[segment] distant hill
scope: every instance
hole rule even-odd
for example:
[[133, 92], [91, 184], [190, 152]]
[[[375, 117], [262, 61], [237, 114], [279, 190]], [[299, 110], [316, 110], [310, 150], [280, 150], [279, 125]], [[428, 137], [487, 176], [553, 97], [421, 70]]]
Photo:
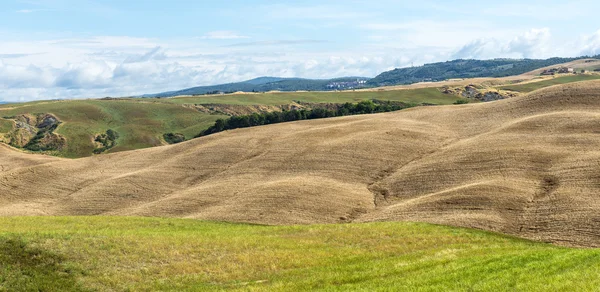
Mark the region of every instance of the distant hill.
[[207, 94], [230, 93], [241, 91], [248, 92], [286, 91], [317, 91], [344, 90], [358, 88], [362, 88], [366, 86], [366, 81], [370, 78], [360, 77], [347, 77], [331, 79], [313, 79], [291, 78], [267, 77], [260, 77], [258, 78], [242, 82], [207, 86], [201, 86], [175, 91], [166, 92], [155, 94], [148, 94], [140, 96], [142, 97], [169, 97], [183, 95], [200, 95]]
[[552, 58], [543, 60], [539, 59], [503, 59], [481, 60], [465, 60], [461, 59], [457, 60], [428, 64], [422, 66], [414, 67], [400, 68], [382, 73], [368, 81], [368, 85], [373, 87], [395, 85], [409, 84], [426, 81], [441, 81], [454, 78], [498, 77], [518, 75], [540, 68], [569, 62], [589, 57], [578, 57], [576, 58]]
[[[196, 95], [230, 93], [241, 91], [248, 92], [286, 91], [322, 91], [345, 90], [359, 88], [409, 84], [426, 81], [441, 81], [456, 78], [499, 77], [518, 75], [545, 67], [570, 62], [590, 57], [565, 58], [535, 59], [500, 59], [484, 60], [462, 59], [444, 62], [427, 64], [415, 67], [400, 68], [384, 72], [373, 78], [359, 77], [348, 77], [329, 79], [314, 79], [267, 77], [261, 77], [242, 82], [207, 86], [194, 87], [182, 90], [143, 95], [140, 97], [169, 97], [183, 95]], [[600, 58], [599, 55], [592, 58]]]
[[244, 82], [244, 83], [248, 83], [256, 85], [260, 85], [270, 83], [282, 81], [290, 78], [269, 77], [260, 77], [258, 78], [252, 79]]

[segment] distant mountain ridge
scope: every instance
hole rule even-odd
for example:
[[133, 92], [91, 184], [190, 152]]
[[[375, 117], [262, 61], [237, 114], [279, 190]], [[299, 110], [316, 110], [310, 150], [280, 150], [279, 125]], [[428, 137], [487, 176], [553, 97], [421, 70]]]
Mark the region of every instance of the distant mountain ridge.
[[143, 95], [140, 97], [170, 97], [182, 95], [197, 95], [242, 92], [293, 91], [321, 91], [346, 90], [360, 88], [410, 84], [420, 82], [432, 81], [433, 82], [456, 78], [501, 77], [523, 74], [537, 69], [587, 58], [600, 58], [600, 55], [592, 57], [585, 56], [572, 58], [528, 59], [497, 59], [485, 60], [463, 59], [427, 64], [423, 66], [400, 68], [384, 72], [373, 78], [361, 77], [347, 77], [328, 79], [313, 79], [270, 77], [261, 77], [241, 82], [188, 88], [182, 90]]
[[183, 95], [198, 95], [207, 94], [230, 93], [241, 91], [246, 92], [288, 91], [312, 91], [345, 90], [365, 87], [366, 83], [369, 78], [363, 77], [346, 77], [330, 79], [314, 79], [292, 78], [268, 77], [257, 78], [241, 82], [207, 86], [201, 86], [175, 91], [166, 92], [154, 94], [145, 94], [140, 97], [169, 97]]
[[[441, 81], [454, 78], [500, 77], [510, 76], [523, 74], [544, 67], [556, 65], [590, 57], [586, 56], [569, 58], [532, 59], [499, 59], [483, 60], [463, 59], [427, 64], [416, 67], [399, 68], [389, 71], [384, 72], [373, 78], [368, 81], [368, 85], [374, 87], [380, 86], [401, 85], [427, 81]], [[599, 58], [599, 55], [590, 58]]]
[[260, 85], [270, 83], [282, 81], [288, 79], [295, 79], [293, 78], [289, 78], [271, 77], [259, 77], [257, 78], [245, 81], [243, 82], [256, 85]]

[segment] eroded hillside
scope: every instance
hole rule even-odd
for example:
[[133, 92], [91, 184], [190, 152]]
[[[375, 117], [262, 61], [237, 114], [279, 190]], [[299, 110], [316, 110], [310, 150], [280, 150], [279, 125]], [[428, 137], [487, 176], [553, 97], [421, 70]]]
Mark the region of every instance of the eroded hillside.
[[600, 200], [596, 199], [600, 191], [600, 82], [591, 81], [546, 88], [527, 95], [494, 102], [456, 106], [422, 107], [392, 113], [354, 116], [288, 123], [229, 131], [175, 145], [69, 160], [29, 155], [0, 146], [0, 154], [6, 167], [0, 174], [0, 215], [134, 215], [179, 217], [273, 224], [323, 223], [401, 220], [429, 222], [494, 230], [523, 237], [569, 245], [600, 246]]

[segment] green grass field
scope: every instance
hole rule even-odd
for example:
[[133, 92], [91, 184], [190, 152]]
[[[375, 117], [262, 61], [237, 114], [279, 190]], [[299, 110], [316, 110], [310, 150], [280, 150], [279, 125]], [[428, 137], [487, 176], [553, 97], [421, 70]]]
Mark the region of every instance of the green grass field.
[[525, 93], [534, 91], [542, 88], [551, 86], [556, 85], [569, 83], [582, 81], [595, 80], [600, 79], [600, 75], [573, 75], [569, 76], [558, 77], [542, 81], [522, 84], [502, 86], [497, 89], [507, 90]]
[[163, 99], [160, 101], [182, 104], [214, 104], [271, 105], [280, 105], [292, 103], [294, 101], [298, 101], [314, 103], [334, 103], [357, 102], [370, 99], [374, 99], [398, 101], [415, 104], [427, 103], [436, 104], [451, 104], [460, 98], [455, 96], [444, 94], [437, 88], [422, 88], [424, 89], [384, 91], [353, 91], [331, 92], [292, 92], [270, 93], [248, 94], [210, 95], [177, 97], [169, 99]]
[[230, 290], [239, 291], [299, 291], [314, 290], [337, 291], [359, 290], [366, 291], [573, 291], [594, 290], [600, 287], [600, 250], [563, 248], [481, 231], [416, 223], [379, 223], [295, 226], [266, 226], [205, 222], [181, 219], [103, 217], [0, 217], [0, 291], [66, 291], [89, 290], [112, 291], [142, 291], [159, 290], [182, 291]]
[[13, 125], [13, 123], [12, 121], [0, 118], [0, 133], [4, 133], [8, 132], [12, 129]]
[[[67, 148], [56, 155], [71, 158], [91, 156], [94, 148], [93, 137], [110, 129], [117, 131], [120, 137], [116, 146], [106, 152], [114, 152], [162, 145], [162, 135], [171, 132], [181, 133], [190, 139], [213, 124], [215, 120], [226, 116], [205, 114], [182, 105], [189, 104], [205, 104], [210, 103], [252, 105], [280, 105], [300, 101], [316, 103], [334, 103], [355, 102], [370, 99], [401, 101], [413, 104], [429, 103], [434, 104], [451, 104], [460, 98], [442, 93], [436, 88], [411, 90], [363, 92], [299, 92], [234, 95], [216, 95], [185, 97], [170, 99], [91, 100], [53, 101], [40, 101], [36, 102], [4, 105], [0, 106], [0, 118], [22, 114], [50, 113], [55, 115], [63, 122], [55, 132], [67, 137]], [[0, 134], [10, 131], [10, 124], [0, 119]]]
[[[215, 120], [225, 116], [204, 114], [192, 109], [175, 104], [152, 102], [148, 102], [141, 100], [75, 100], [71, 101], [57, 101], [16, 104], [11, 105], [14, 109], [0, 110], [0, 116], [5, 117], [28, 113], [50, 113], [55, 115], [63, 122], [55, 132], [67, 137], [67, 149], [57, 155], [67, 157], [82, 157], [91, 155], [94, 148], [92, 141], [94, 136], [107, 130], [112, 129], [118, 132], [120, 137], [117, 141], [117, 146], [108, 152], [129, 150], [161, 145], [161, 138], [164, 133], [177, 132], [184, 134], [187, 138], [191, 138], [214, 123]], [[5, 130], [3, 124], [0, 124], [0, 128]]]

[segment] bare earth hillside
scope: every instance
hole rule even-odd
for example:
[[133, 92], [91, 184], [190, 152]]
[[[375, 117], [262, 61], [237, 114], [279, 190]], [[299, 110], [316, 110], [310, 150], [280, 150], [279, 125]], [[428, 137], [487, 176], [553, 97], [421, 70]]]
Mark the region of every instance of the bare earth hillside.
[[390, 113], [305, 121], [234, 130], [174, 145], [71, 160], [26, 154], [0, 146], [0, 215], [134, 215], [179, 217], [273, 224], [322, 223], [402, 220], [428, 222], [493, 230], [532, 239], [574, 246], [600, 246], [600, 82], [592, 81], [545, 88], [525, 96], [495, 102], [454, 106], [421, 107]]

